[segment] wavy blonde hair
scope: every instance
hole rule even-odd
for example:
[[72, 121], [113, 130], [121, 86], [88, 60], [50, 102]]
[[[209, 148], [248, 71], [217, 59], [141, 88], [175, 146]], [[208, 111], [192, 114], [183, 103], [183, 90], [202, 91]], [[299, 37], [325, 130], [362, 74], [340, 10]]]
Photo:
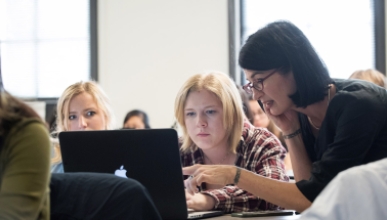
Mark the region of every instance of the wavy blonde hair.
[[114, 115], [109, 103], [109, 99], [105, 93], [102, 89], [96, 82], [92, 81], [83, 82], [81, 81], [70, 86], [65, 90], [61, 96], [58, 101], [57, 108], [57, 120], [56, 118], [57, 126], [57, 132], [68, 131], [68, 128], [69, 104], [73, 97], [85, 92], [91, 95], [96, 103], [98, 108], [100, 108], [104, 114], [107, 126], [106, 129], [112, 129], [114, 125]]
[[244, 114], [243, 110], [241, 97], [234, 82], [224, 73], [216, 72], [207, 73], [197, 74], [189, 78], [183, 85], [177, 95], [175, 101], [175, 116], [183, 131], [183, 143], [181, 149], [184, 152], [188, 152], [190, 149], [195, 150], [197, 147], [189, 136], [187, 130], [185, 123], [184, 110], [187, 98], [191, 92], [205, 90], [211, 92], [217, 96], [222, 103], [223, 111], [223, 122], [231, 152], [235, 153], [242, 134]]
[[352, 79], [359, 79], [371, 82], [382, 87], [386, 88], [385, 85], [385, 81], [386, 81], [385, 77], [382, 73], [377, 70], [373, 69], [367, 69], [365, 70], [358, 70], [353, 73], [352, 74], [349, 78]]
[[[57, 114], [56, 123], [57, 125], [55, 133], [58, 133], [62, 131], [68, 131], [69, 104], [73, 97], [85, 92], [91, 95], [96, 103], [98, 108], [102, 110], [106, 121], [106, 129], [112, 129], [114, 125], [115, 120], [113, 112], [110, 106], [108, 97], [101, 87], [94, 81], [88, 81], [84, 82], [82, 81], [71, 85], [67, 87], [59, 99], [57, 105]], [[52, 140], [54, 145], [55, 155], [51, 162], [56, 163], [61, 161], [61, 157], [58, 140]]]

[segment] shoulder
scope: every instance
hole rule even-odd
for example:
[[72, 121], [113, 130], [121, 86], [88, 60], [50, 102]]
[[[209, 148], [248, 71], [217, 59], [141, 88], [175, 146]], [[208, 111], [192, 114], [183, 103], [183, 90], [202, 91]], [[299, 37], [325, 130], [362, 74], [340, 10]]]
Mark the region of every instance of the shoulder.
[[380, 179], [384, 182], [387, 178], [387, 158], [384, 159], [380, 160], [363, 165], [353, 167], [340, 173], [339, 175], [342, 179], [346, 179], [350, 180], [355, 179], [363, 179], [363, 181], [373, 180], [371, 181], [373, 182], [378, 179]]
[[49, 137], [48, 130], [44, 124], [40, 120], [36, 119], [29, 118], [27, 119], [23, 119], [15, 124], [10, 131], [6, 136], [4, 144], [6, 146], [11, 146], [19, 148], [25, 150], [24, 148], [29, 148], [29, 146], [34, 145], [40, 146], [41, 150], [43, 148], [49, 150], [51, 146]]
[[32, 118], [25, 118], [16, 123], [14, 125], [10, 131], [7, 135], [7, 137], [16, 135], [22, 133], [32, 133], [37, 135], [42, 134], [47, 135], [47, 139], [48, 137], [48, 130], [44, 124], [40, 120]]
[[330, 103], [330, 107], [332, 107], [338, 110], [343, 109], [354, 108], [359, 111], [364, 110], [364, 111], [375, 110], [387, 111], [387, 92], [384, 88], [380, 87], [368, 82], [359, 80], [335, 80], [336, 92]]
[[386, 103], [387, 99], [387, 92], [384, 88], [377, 86], [372, 83], [360, 80], [336, 80], [334, 81], [336, 88], [336, 94], [332, 100], [333, 101], [335, 99], [339, 101], [353, 100], [364, 101], [381, 100]]

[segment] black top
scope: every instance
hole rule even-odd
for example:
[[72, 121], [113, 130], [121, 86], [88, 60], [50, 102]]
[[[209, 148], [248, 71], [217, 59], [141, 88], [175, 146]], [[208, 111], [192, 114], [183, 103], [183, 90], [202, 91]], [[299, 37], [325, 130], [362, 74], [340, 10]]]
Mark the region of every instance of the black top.
[[329, 182], [340, 172], [351, 167], [378, 160], [387, 157], [387, 93], [386, 89], [365, 81], [355, 80], [333, 80], [336, 87], [336, 94], [331, 100], [325, 117], [319, 131], [317, 139], [314, 138], [307, 118], [304, 114], [299, 114], [303, 139], [308, 155], [312, 162], [312, 172], [309, 180], [302, 180], [296, 183], [300, 191], [312, 202]]

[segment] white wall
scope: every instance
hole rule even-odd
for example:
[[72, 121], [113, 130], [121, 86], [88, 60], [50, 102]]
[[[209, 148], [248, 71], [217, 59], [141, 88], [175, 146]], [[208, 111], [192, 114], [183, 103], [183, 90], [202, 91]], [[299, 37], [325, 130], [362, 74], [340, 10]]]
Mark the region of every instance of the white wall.
[[146, 111], [150, 118], [150, 123], [153, 128], [170, 127], [174, 121], [174, 99], [180, 87], [186, 79], [193, 74], [207, 70], [216, 70], [228, 73], [228, 37], [227, 0], [169, 0], [165, 1], [155, 0], [98, 0], [99, 81], [109, 97], [117, 119], [117, 127], [122, 126], [122, 121], [127, 111], [136, 108]]

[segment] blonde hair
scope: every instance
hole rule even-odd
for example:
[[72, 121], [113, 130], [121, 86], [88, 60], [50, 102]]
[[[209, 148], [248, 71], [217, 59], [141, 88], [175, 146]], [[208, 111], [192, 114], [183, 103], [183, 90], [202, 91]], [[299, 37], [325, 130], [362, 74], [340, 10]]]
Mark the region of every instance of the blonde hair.
[[366, 70], [358, 70], [353, 73], [349, 78], [352, 79], [359, 79], [371, 82], [375, 84], [385, 88], [385, 77], [382, 73], [377, 70], [373, 69], [368, 69]]
[[80, 94], [85, 92], [91, 95], [96, 103], [98, 108], [100, 108], [104, 114], [107, 126], [106, 129], [112, 129], [114, 125], [114, 117], [113, 112], [110, 106], [107, 96], [100, 86], [95, 82], [91, 81], [83, 82], [81, 81], [70, 86], [65, 90], [61, 96], [58, 101], [57, 108], [57, 132], [68, 131], [68, 118], [69, 114], [68, 110], [69, 108], [69, 104], [73, 97]]
[[223, 111], [223, 122], [231, 152], [235, 153], [242, 134], [244, 113], [243, 112], [242, 103], [240, 95], [235, 84], [226, 74], [218, 72], [211, 72], [209, 73], [197, 74], [189, 78], [183, 85], [177, 95], [175, 101], [175, 116], [183, 131], [183, 143], [181, 149], [184, 152], [188, 152], [190, 149], [195, 150], [197, 147], [187, 133], [187, 129], [185, 123], [184, 110], [188, 95], [192, 92], [197, 91], [206, 90], [216, 95], [222, 103]]
[[[62, 131], [68, 131], [69, 104], [73, 97], [80, 94], [85, 92], [91, 95], [96, 103], [97, 107], [101, 109], [104, 115], [106, 122], [106, 129], [112, 129], [114, 125], [114, 115], [109, 103], [107, 96], [100, 86], [96, 82], [92, 81], [82, 82], [82, 81], [67, 87], [59, 99], [57, 105], [57, 112], [56, 125], [57, 123], [56, 131], [53, 133], [58, 133]], [[54, 146], [55, 156], [51, 159], [51, 163], [54, 164], [62, 161], [61, 156], [59, 142], [55, 139], [51, 139]]]

